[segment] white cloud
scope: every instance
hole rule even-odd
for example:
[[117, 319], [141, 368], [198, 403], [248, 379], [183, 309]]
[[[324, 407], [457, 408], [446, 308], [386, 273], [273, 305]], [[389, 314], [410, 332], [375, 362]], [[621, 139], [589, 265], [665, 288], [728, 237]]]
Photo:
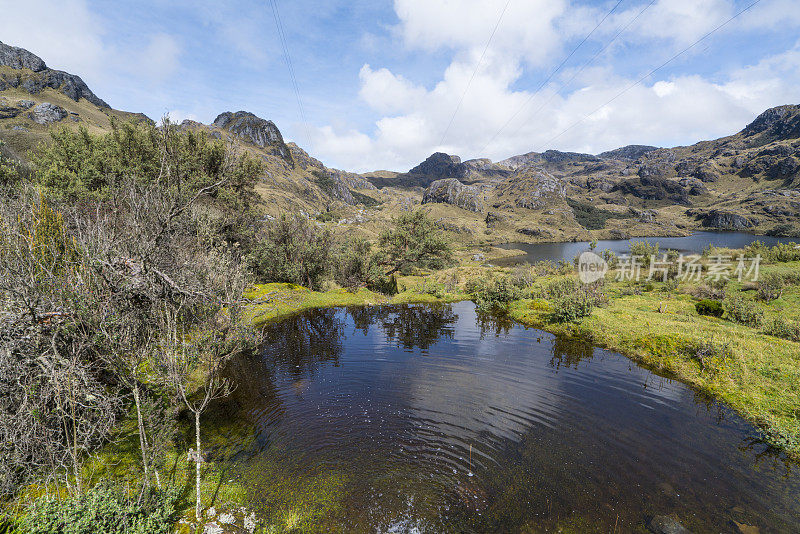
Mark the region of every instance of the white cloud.
[[148, 45], [144, 50], [139, 61], [141, 66], [141, 71], [145, 73], [152, 79], [156, 81], [161, 81], [166, 79], [175, 73], [178, 68], [181, 51], [181, 47], [173, 37], [166, 34], [160, 33], [151, 36]]
[[103, 34], [102, 23], [89, 11], [85, 0], [29, 0], [14, 7], [6, 5], [0, 18], [0, 38], [4, 43], [25, 48], [44, 59], [49, 67], [72, 72], [90, 79], [101, 75], [107, 55], [107, 50], [103, 43]]
[[[460, 50], [484, 47], [505, 5], [507, 0], [395, 0], [395, 10], [400, 20], [396, 32], [409, 49], [435, 50], [444, 47]], [[510, 2], [492, 42], [492, 49], [521, 56], [531, 63], [538, 64], [545, 62], [549, 54], [561, 44], [561, 38], [554, 24], [557, 18], [566, 15], [568, 0], [529, 0]], [[568, 14], [573, 21], [579, 13], [572, 12]]]
[[[436, 85], [429, 89], [391, 70], [364, 65], [359, 74], [362, 100], [381, 116], [370, 133], [319, 129], [314, 147], [323, 159], [335, 161], [339, 166], [361, 171], [382, 168], [406, 170], [437, 150], [469, 157], [489, 157], [495, 160], [530, 151], [552, 148], [596, 153], [627, 144], [643, 143], [667, 146], [728, 135], [740, 129], [756, 115], [770, 106], [800, 101], [800, 45], [748, 67], [716, 74], [713, 80], [689, 73], [652, 79], [613, 99], [637, 79], [617, 75], [613, 55], [605, 65], [588, 67], [574, 83], [577, 88], [566, 94], [558, 94], [555, 79], [538, 94], [514, 88], [526, 68], [537, 68], [545, 74], [572, 44], [595, 25], [606, 11], [572, 7], [566, 2], [512, 2], [495, 38], [464, 99], [443, 144], [439, 143], [505, 1], [395, 0], [395, 7], [400, 23], [394, 30], [408, 50], [453, 49], [453, 59]], [[668, 42], [670, 47], [681, 49], [729, 18], [738, 8], [731, 0], [659, 0], [624, 37], [636, 44]], [[775, 21], [783, 11], [787, 21], [800, 18], [785, 0], [766, 0], [755, 21], [749, 19], [748, 25], [762, 28]], [[609, 35], [645, 6], [641, 4], [603, 24], [598, 33]], [[498, 134], [515, 109], [523, 110]]]

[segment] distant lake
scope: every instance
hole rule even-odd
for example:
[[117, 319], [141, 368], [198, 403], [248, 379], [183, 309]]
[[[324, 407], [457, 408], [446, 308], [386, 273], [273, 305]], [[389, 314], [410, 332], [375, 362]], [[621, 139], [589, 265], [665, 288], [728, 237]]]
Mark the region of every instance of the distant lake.
[[[630, 251], [630, 242], [647, 240], [651, 243], [659, 243], [661, 251], [670, 249], [689, 254], [700, 253], [709, 245], [731, 248], [742, 248], [757, 240], [771, 246], [779, 243], [798, 242], [799, 238], [781, 238], [755, 235], [741, 232], [717, 232], [701, 231], [685, 237], [639, 237], [623, 240], [598, 240], [596, 249], [598, 252], [607, 249], [619, 255]], [[505, 258], [492, 262], [497, 265], [505, 266], [549, 260], [555, 262], [562, 260], [571, 261], [576, 256], [589, 249], [589, 241], [578, 242], [555, 242], [528, 244], [522, 243], [499, 244], [497, 248], [522, 250], [526, 254], [509, 258]]]

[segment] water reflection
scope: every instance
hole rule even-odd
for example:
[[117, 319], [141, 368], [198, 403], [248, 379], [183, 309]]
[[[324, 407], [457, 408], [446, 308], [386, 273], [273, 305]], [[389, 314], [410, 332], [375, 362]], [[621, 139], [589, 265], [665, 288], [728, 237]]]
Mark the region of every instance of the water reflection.
[[[659, 243], [661, 251], [670, 249], [689, 254], [701, 253], [709, 245], [731, 248], [742, 248], [757, 240], [770, 246], [780, 243], [787, 243], [798, 239], [760, 236], [739, 232], [713, 232], [703, 231], [684, 237], [663, 237], [637, 238], [618, 240], [599, 240], [596, 245], [596, 251], [609, 250], [617, 254], [629, 253], [631, 241], [640, 241], [646, 239], [653, 243]], [[530, 244], [522, 243], [512, 243], [499, 245], [500, 248], [523, 250], [524, 255], [501, 259], [494, 262], [498, 265], [505, 266], [549, 260], [555, 262], [561, 260], [572, 261], [574, 257], [589, 249], [590, 242], [586, 241], [578, 242], [547, 242]]]
[[453, 338], [453, 324], [459, 319], [450, 305], [408, 305], [396, 307], [356, 307], [347, 309], [356, 329], [361, 330], [366, 336], [371, 325], [380, 326], [387, 340], [392, 342], [408, 350], [416, 348], [426, 350], [442, 338]]
[[755, 431], [733, 412], [673, 381], [655, 375], [616, 353], [594, 348], [583, 340], [556, 336], [477, 313], [470, 302], [450, 306], [403, 306], [313, 311], [270, 327], [263, 352], [231, 362], [230, 371], [240, 386], [226, 405], [221, 427], [246, 454], [234, 455], [231, 467], [249, 487], [252, 506], [271, 522], [297, 501], [301, 510], [317, 510], [303, 529], [324, 532], [447, 532], [640, 531], [651, 514], [675, 514], [694, 532], [727, 532], [733, 520], [760, 528], [762, 532], [791, 532], [800, 519], [800, 479], [754, 438]]

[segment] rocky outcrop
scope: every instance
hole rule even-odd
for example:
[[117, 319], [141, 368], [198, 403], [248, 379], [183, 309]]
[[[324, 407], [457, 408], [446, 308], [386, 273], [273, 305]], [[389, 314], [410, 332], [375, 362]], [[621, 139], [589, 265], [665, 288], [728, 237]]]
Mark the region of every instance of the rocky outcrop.
[[518, 207], [535, 210], [558, 204], [565, 204], [566, 194], [566, 185], [563, 180], [538, 167], [524, 167], [519, 169], [503, 184], [498, 189], [498, 195], [501, 200], [498, 205], [510, 203]]
[[0, 42], [0, 65], [10, 67], [14, 69], [27, 69], [37, 73], [47, 69], [45, 62], [40, 58], [34, 54], [24, 49], [8, 45]]
[[375, 190], [377, 189], [369, 180], [358, 174], [336, 169], [327, 169], [333, 178], [351, 189], [357, 189]]
[[45, 125], [60, 121], [68, 116], [68, 112], [59, 106], [52, 104], [48, 102], [44, 102], [34, 107], [29, 116], [34, 122], [41, 125]]
[[796, 105], [784, 105], [769, 109], [762, 113], [741, 132], [746, 137], [759, 136], [762, 141], [791, 139], [800, 138], [800, 106]]
[[108, 104], [93, 93], [79, 76], [48, 68], [41, 58], [24, 49], [0, 43], [0, 66], [9, 67], [13, 71], [0, 73], [0, 92], [10, 87], [23, 89], [32, 94], [37, 94], [48, 88], [56, 90], [67, 96], [76, 102], [83, 98], [97, 106], [106, 109], [111, 108]]
[[272, 121], [263, 119], [249, 112], [240, 111], [236, 112], [225, 112], [217, 116], [212, 125], [226, 130], [238, 137], [261, 148], [271, 148], [275, 154], [287, 160], [292, 161], [291, 153], [284, 141], [280, 131]]
[[702, 181], [696, 178], [692, 177], [686, 177], [679, 180], [679, 184], [688, 190], [690, 195], [694, 195], [696, 196], [706, 194], [708, 193], [708, 189]]
[[718, 210], [713, 210], [706, 212], [691, 210], [687, 214], [693, 215], [701, 221], [703, 226], [712, 228], [728, 230], [745, 230], [758, 225], [758, 221], [754, 219], [749, 219], [741, 215], [726, 211]]
[[530, 152], [522, 155], [514, 156], [498, 162], [498, 165], [514, 170], [527, 166], [547, 164], [558, 165], [569, 163], [586, 163], [599, 161], [599, 157], [589, 154], [570, 152], [565, 152], [554, 150], [548, 150], [542, 153]]
[[468, 168], [460, 159], [458, 156], [437, 152], [428, 157], [425, 161], [410, 170], [407, 174], [418, 175], [423, 175], [435, 179], [453, 178], [458, 179], [464, 178], [467, 174]]
[[658, 147], [643, 145], [629, 145], [598, 154], [598, 157], [602, 159], [630, 160], [637, 160], [647, 153], [658, 149]]
[[483, 196], [480, 189], [475, 186], [468, 186], [463, 184], [455, 178], [450, 178], [435, 181], [424, 191], [422, 204], [433, 203], [444, 203], [459, 207], [466, 210], [481, 213], [484, 209]]

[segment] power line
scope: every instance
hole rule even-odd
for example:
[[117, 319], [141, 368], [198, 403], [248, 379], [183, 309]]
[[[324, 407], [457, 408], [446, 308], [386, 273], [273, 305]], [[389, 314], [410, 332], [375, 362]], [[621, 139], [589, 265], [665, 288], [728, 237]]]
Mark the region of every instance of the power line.
[[600, 26], [617, 8], [624, 0], [619, 0], [612, 8], [596, 25], [558, 66], [555, 70], [550, 73], [547, 77], [529, 97], [512, 115], [490, 139], [479, 152], [479, 154], [484, 152], [486, 149], [497, 137], [530, 102], [552, 78], [567, 62], [577, 51], [594, 33]]
[[443, 134], [439, 144], [442, 145], [451, 126], [455, 118], [472, 83], [488, 49], [493, 38], [511, 1], [512, 0], [507, 0], [507, 1], [494, 27], [482, 53], [455, 109]]
[[284, 29], [278, 8], [277, 0], [269, 0], [272, 9], [273, 15], [276, 25], [278, 35], [284, 55], [284, 60], [287, 66], [291, 82], [296, 98], [301, 118], [305, 131], [309, 150], [311, 150], [311, 139], [310, 132], [301, 99], [299, 87], [291, 59]]
[[707, 38], [762, 1], [760, 0], [755, 1], [716, 27], [693, 43], [676, 54], [622, 90], [609, 100], [550, 139], [544, 143], [540, 144], [537, 150], [551, 143], [573, 128], [586, 120], [598, 111], [615, 101], [634, 87], [660, 70], [679, 57], [693, 48]]
[[[545, 102], [540, 105], [528, 119], [530, 122], [548, 104], [549, 104], [558, 93], [565, 88], [589, 65], [615, 42], [624, 31], [640, 18], [642, 14], [654, 4], [658, 0], [652, 0], [623, 26], [617, 32], [612, 39], [577, 70], [566, 82], [562, 83], [559, 87]], [[513, 132], [512, 137], [522, 128], [522, 124]]]

